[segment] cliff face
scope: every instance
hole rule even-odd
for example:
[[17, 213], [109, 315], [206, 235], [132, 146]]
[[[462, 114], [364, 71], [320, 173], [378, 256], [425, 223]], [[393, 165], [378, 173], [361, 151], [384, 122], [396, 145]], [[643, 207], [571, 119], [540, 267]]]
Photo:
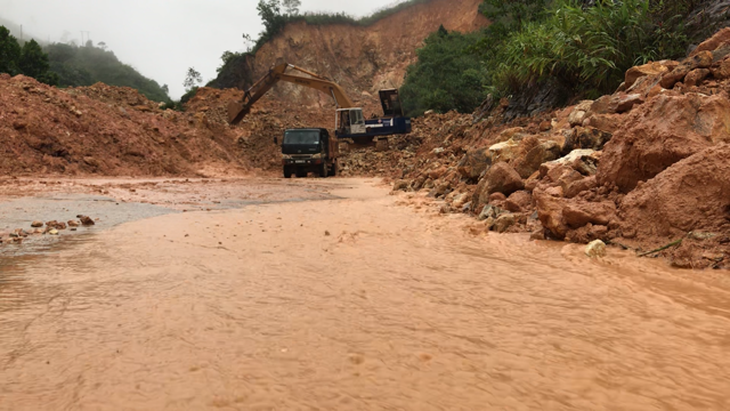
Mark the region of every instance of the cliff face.
[[[449, 31], [470, 32], [489, 25], [487, 19], [477, 11], [482, 0], [433, 0], [427, 3], [416, 5], [389, 16], [367, 27], [343, 24], [323, 25], [310, 25], [305, 22], [299, 22], [288, 25], [279, 35], [259, 49], [254, 60], [235, 66], [234, 73], [222, 72], [216, 85], [223, 88], [232, 87], [244, 87], [245, 79], [257, 80], [273, 65], [282, 61], [299, 66], [332, 80], [343, 86], [353, 100], [365, 107], [375, 107], [377, 103], [377, 90], [385, 88], [396, 88], [402, 85], [406, 68], [417, 60], [416, 51], [422, 44], [424, 39], [442, 25]], [[331, 98], [314, 91], [287, 84], [279, 84], [270, 92], [277, 98], [300, 105], [332, 107]], [[235, 83], [230, 79], [239, 79]]]

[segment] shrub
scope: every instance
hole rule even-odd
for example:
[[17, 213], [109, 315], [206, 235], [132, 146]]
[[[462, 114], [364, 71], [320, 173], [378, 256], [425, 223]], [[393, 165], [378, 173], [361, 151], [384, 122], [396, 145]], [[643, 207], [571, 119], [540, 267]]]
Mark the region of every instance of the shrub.
[[555, 76], [569, 84], [576, 84], [576, 91], [612, 92], [622, 81], [624, 72], [633, 65], [642, 64], [650, 60], [676, 57], [682, 54], [687, 44], [687, 39], [682, 30], [681, 19], [675, 18], [657, 22], [655, 11], [646, 0], [598, 1], [593, 7], [583, 7], [582, 1], [560, 0], [551, 9], [546, 20], [528, 23], [523, 29], [510, 35], [497, 52], [497, 63], [493, 81], [502, 90], [513, 90], [542, 81], [551, 76]]
[[447, 33], [442, 26], [438, 31], [432, 34], [425, 40], [424, 47], [417, 51], [418, 62], [408, 67], [405, 82], [400, 90], [405, 112], [410, 116], [421, 115], [425, 110], [432, 109], [439, 112], [446, 112], [453, 109], [463, 113], [472, 112], [487, 95], [483, 82], [486, 78], [486, 72], [477, 55], [468, 50], [480, 39], [480, 33], [464, 34], [456, 32]]

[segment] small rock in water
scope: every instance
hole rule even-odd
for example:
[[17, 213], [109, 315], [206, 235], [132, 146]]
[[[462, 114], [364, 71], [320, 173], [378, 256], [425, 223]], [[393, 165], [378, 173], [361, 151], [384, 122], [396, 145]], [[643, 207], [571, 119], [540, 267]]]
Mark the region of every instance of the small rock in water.
[[32, 222], [31, 227], [36, 228], [42, 227], [45, 224], [41, 221], [39, 221], [37, 220]]
[[53, 220], [45, 223], [46, 227], [50, 229], [54, 229], [63, 230], [67, 228], [66, 223], [62, 222], [58, 222], [57, 220]]
[[69, 220], [67, 223], [69, 227], [77, 227], [81, 224], [78, 221], [74, 220]]
[[58, 235], [59, 233], [60, 232], [56, 229], [51, 229], [51, 230], [47, 232], [51, 235]]
[[83, 224], [84, 226], [91, 225], [95, 225], [95, 224], [94, 220], [87, 216], [83, 215], [80, 215], [76, 217], [79, 218], [82, 225]]
[[599, 257], [604, 257], [606, 254], [606, 246], [604, 242], [600, 240], [594, 240], [586, 246], [585, 253], [588, 256], [592, 258]]

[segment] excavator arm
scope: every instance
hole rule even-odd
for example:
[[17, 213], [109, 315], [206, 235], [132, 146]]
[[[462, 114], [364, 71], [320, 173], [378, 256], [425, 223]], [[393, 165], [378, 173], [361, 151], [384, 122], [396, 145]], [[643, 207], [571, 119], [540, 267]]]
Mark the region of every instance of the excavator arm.
[[[284, 81], [289, 82], [318, 90], [333, 97], [338, 108], [351, 108], [355, 106], [339, 85], [323, 78], [311, 72], [287, 63], [283, 63], [271, 68], [267, 74], [246, 90], [242, 100], [229, 103], [228, 108], [228, 119], [230, 124], [238, 124], [250, 111], [252, 106], [279, 81]], [[303, 76], [287, 72], [288, 69], [306, 74], [308, 76]]]

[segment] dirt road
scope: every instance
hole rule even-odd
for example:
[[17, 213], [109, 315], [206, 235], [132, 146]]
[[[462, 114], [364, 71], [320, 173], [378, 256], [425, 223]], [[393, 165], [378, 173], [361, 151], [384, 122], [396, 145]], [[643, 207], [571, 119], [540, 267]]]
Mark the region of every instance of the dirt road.
[[[82, 191], [145, 201], [172, 212], [66, 238], [41, 255], [6, 254], [0, 261], [0, 410], [108, 409], [375, 410], [730, 410], [730, 284], [725, 273], [670, 270], [661, 260], [642, 260], [614, 250], [602, 261], [587, 260], [580, 246], [530, 241], [524, 236], [483, 234], [475, 221], [455, 215], [442, 216], [418, 198], [388, 195], [387, 189], [365, 180], [257, 180], [247, 183], [158, 182], [119, 188], [120, 183], [78, 183]], [[68, 191], [63, 182], [53, 185], [60, 192]]]

